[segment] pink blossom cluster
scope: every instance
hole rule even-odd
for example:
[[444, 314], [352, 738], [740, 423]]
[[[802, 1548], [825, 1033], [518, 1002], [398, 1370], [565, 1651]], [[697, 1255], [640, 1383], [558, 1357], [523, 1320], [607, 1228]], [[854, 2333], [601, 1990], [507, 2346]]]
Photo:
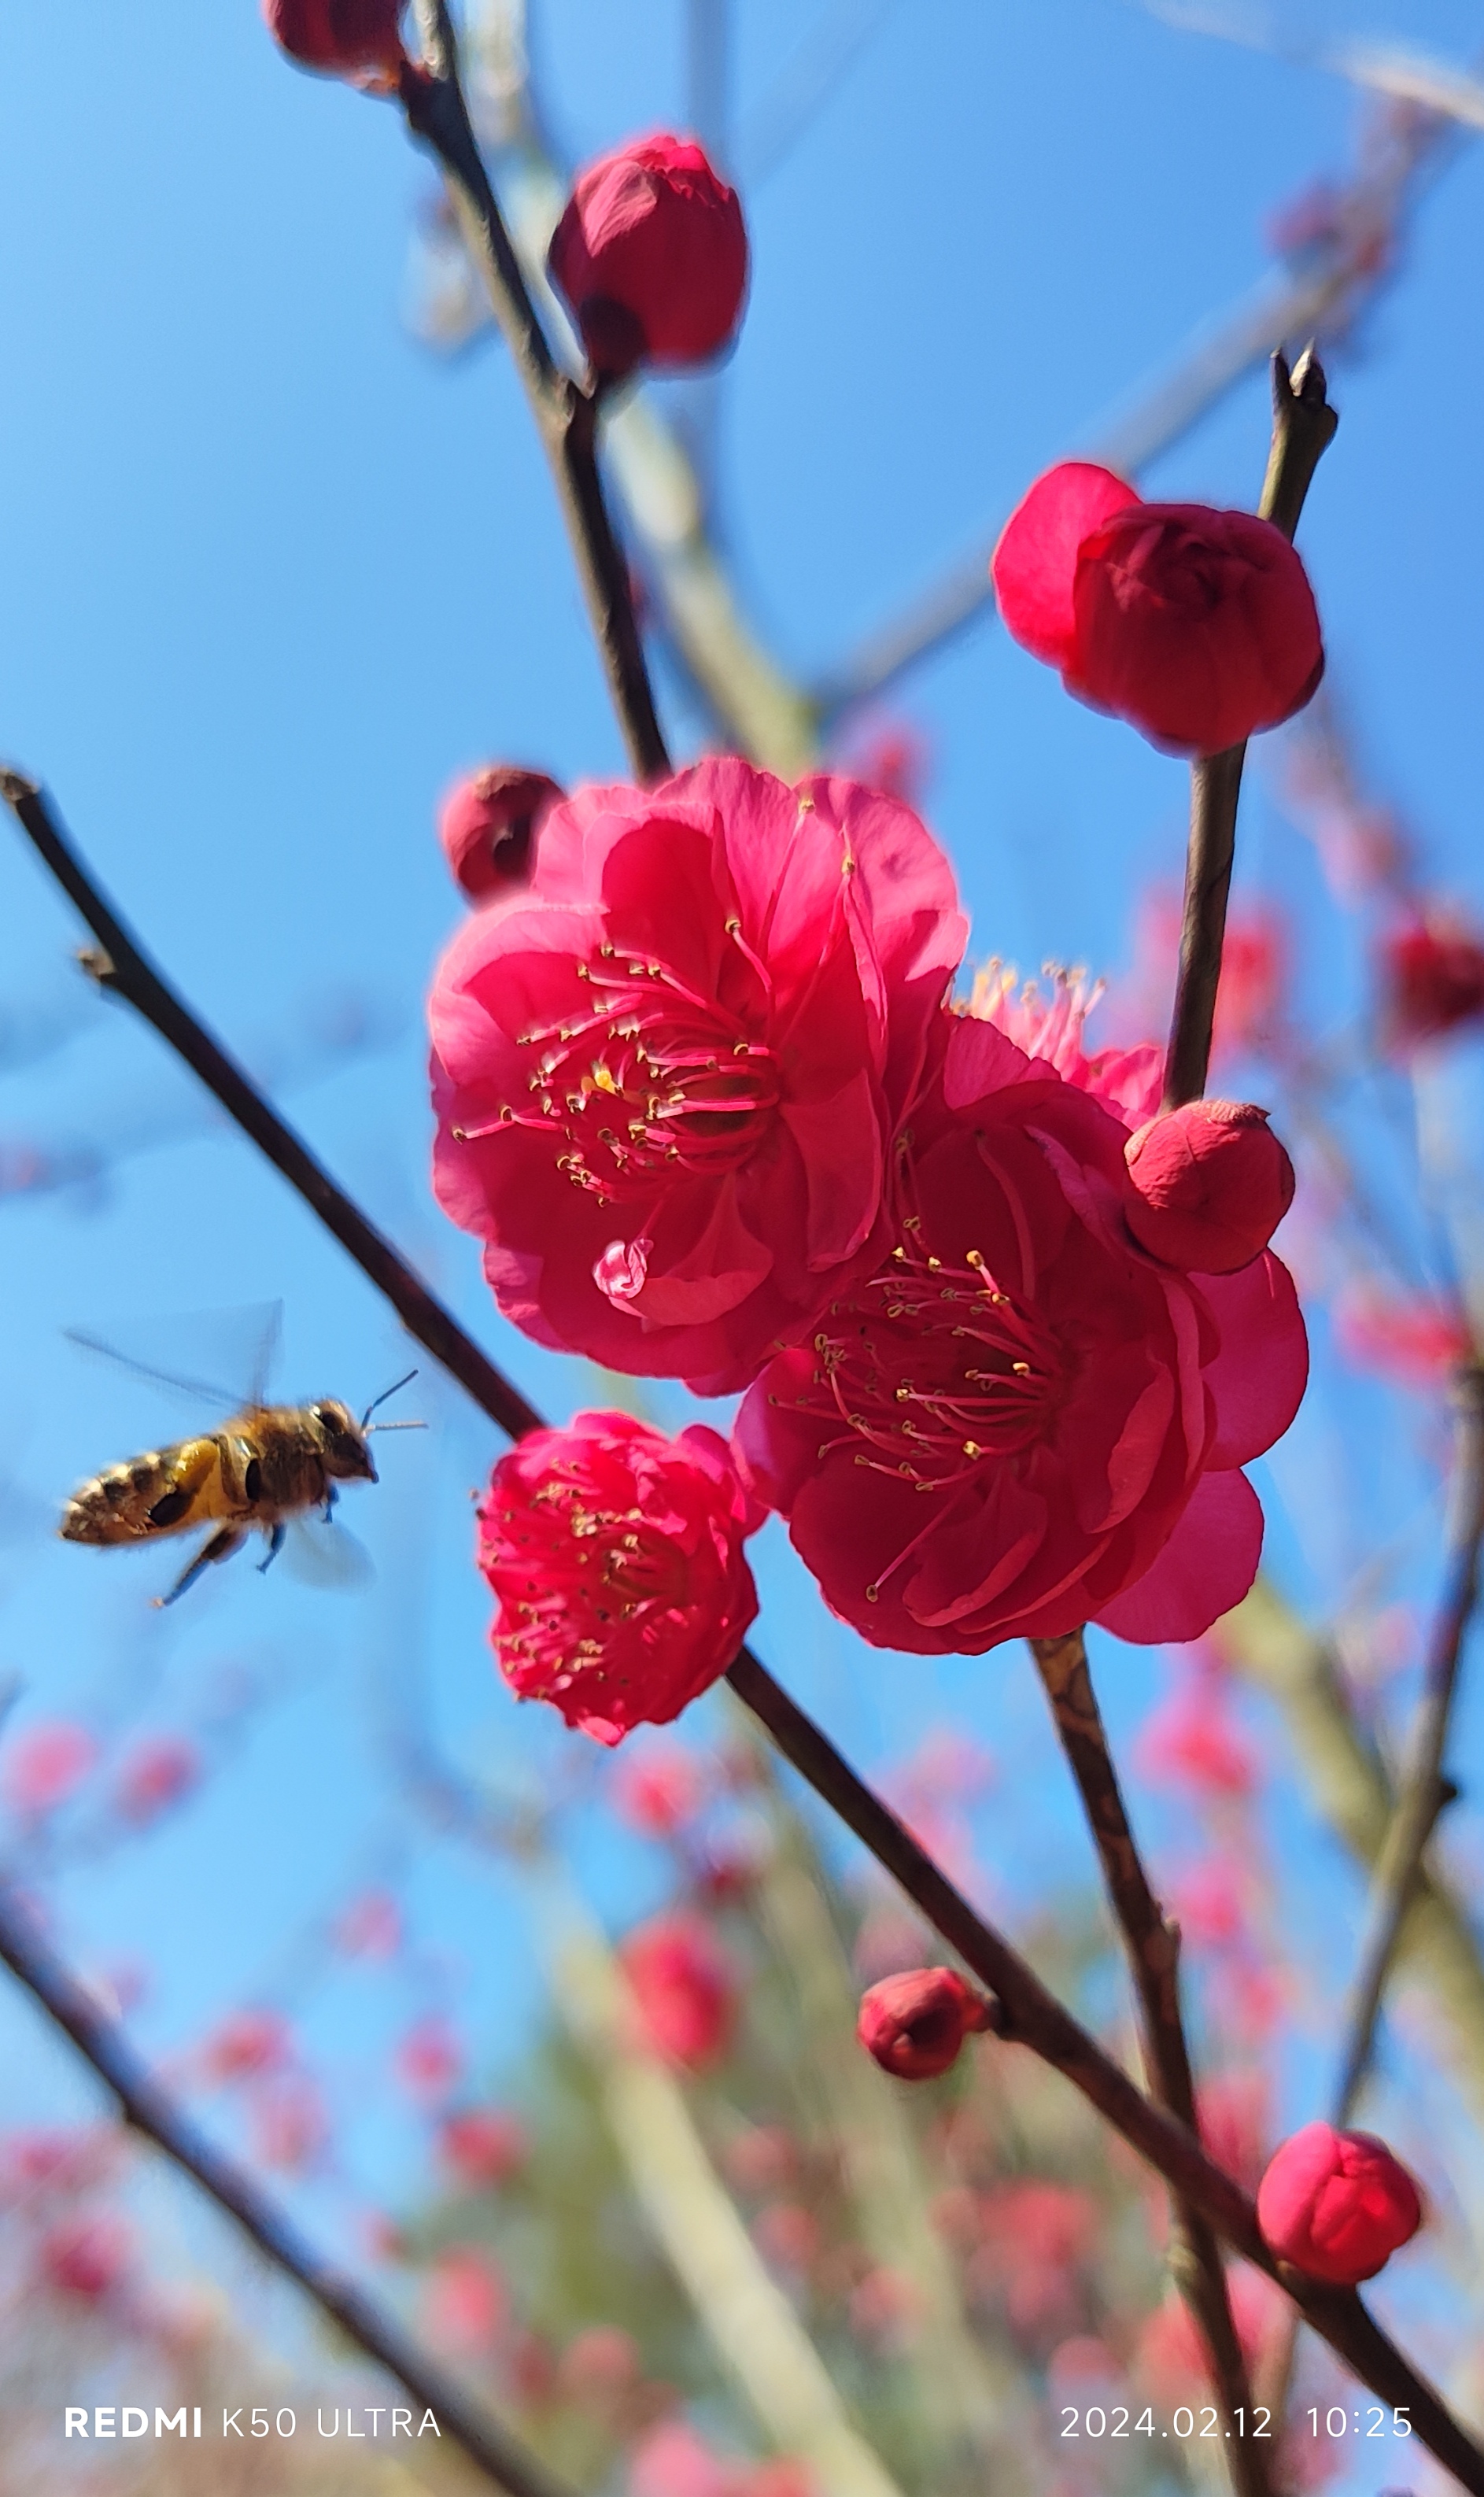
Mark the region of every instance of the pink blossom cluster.
[[494, 1638], [506, 1678], [610, 1743], [640, 1720], [671, 1717], [729, 1664], [756, 1604], [742, 1546], [767, 1505], [779, 1512], [832, 1608], [875, 1644], [911, 1652], [979, 1652], [1018, 1634], [1061, 1635], [1089, 1619], [1138, 1642], [1195, 1638], [1252, 1583], [1262, 1514], [1243, 1470], [1286, 1429], [1306, 1383], [1307, 1343], [1290, 1276], [1265, 1244], [1292, 1194], [1292, 1170], [1259, 1111], [1201, 1103], [1156, 1121], [1157, 1052], [1083, 1052], [1084, 998], [1064, 988], [1048, 1008], [990, 981], [965, 1012], [949, 1002], [967, 934], [947, 858], [903, 802], [830, 775], [795, 787], [733, 758], [705, 762], [652, 788], [584, 787], [547, 812], [530, 883], [474, 910], [442, 959], [431, 994], [438, 1191], [447, 1211], [484, 1241], [486, 1272], [502, 1311], [537, 1341], [633, 1375], [681, 1377], [700, 1393], [746, 1390], [730, 1449], [699, 1429], [674, 1442], [623, 1414], [584, 1415], [570, 1432], [538, 1434], [497, 1466], [481, 1520], [481, 1563], [500, 1601]]

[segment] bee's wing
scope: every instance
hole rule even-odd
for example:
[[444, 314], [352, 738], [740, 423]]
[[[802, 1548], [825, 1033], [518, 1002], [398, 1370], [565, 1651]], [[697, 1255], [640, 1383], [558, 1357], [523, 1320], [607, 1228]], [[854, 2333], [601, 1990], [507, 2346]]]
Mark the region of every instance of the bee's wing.
[[282, 1303], [277, 1301], [235, 1310], [122, 1319], [98, 1328], [65, 1330], [69, 1342], [187, 1401], [199, 1421], [203, 1404], [226, 1416], [266, 1401], [267, 1382], [281, 1326]]
[[287, 1519], [281, 1561], [284, 1570], [301, 1583], [329, 1591], [346, 1592], [365, 1588], [375, 1576], [374, 1565], [364, 1546], [340, 1523], [315, 1516]]

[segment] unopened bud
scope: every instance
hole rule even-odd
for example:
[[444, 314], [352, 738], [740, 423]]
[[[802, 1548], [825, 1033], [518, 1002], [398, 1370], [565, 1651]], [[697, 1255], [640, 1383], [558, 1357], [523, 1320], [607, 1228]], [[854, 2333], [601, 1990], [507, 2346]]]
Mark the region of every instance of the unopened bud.
[[1296, 1181], [1290, 1157], [1268, 1124], [1268, 1113], [1253, 1105], [1202, 1098], [1157, 1118], [1138, 1129], [1124, 1148], [1128, 1176], [1123, 1214], [1136, 1240], [1152, 1255], [1172, 1266], [1196, 1273], [1226, 1274], [1247, 1265], [1266, 1246], [1292, 1201]]
[[1394, 2252], [1415, 2235], [1423, 2217], [1421, 2197], [1412, 2177], [1379, 2138], [1367, 2133], [1341, 2131], [1315, 2120], [1281, 2144], [1264, 2173], [1255, 2201], [1261, 2232], [1272, 2252], [1313, 2277], [1337, 2285], [1353, 2286], [1375, 2275]]
[[948, 2070], [957, 2059], [966, 2035], [998, 2028], [997, 2006], [976, 1992], [957, 1972], [944, 1968], [915, 1970], [893, 1975], [871, 1986], [862, 1998], [857, 2023], [857, 2038], [881, 2067], [898, 2077], [914, 2080], [934, 2077]]
[[748, 248], [742, 209], [736, 193], [717, 176], [699, 144], [664, 133], [620, 146], [582, 171], [553, 238], [548, 259], [551, 276], [574, 313], [589, 359], [598, 371], [619, 377], [643, 363], [680, 366], [708, 362], [730, 342], [740, 320], [747, 281]]
[[305, 67], [344, 77], [395, 80], [405, 58], [399, 33], [402, 0], [263, 0], [263, 13], [270, 33], [285, 52]]
[[525, 885], [531, 874], [534, 838], [543, 815], [565, 794], [546, 774], [514, 765], [492, 765], [466, 775], [448, 791], [439, 809], [438, 835], [448, 862], [465, 896], [476, 902]]

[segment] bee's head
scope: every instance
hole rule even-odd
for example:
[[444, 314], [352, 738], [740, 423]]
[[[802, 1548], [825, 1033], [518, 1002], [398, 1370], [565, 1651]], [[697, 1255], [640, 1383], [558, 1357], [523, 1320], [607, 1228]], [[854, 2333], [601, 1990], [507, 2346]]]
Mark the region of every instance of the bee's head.
[[333, 1478], [378, 1480], [363, 1426], [356, 1420], [348, 1407], [338, 1400], [324, 1399], [309, 1407], [309, 1416], [319, 1435], [322, 1458], [327, 1471]]

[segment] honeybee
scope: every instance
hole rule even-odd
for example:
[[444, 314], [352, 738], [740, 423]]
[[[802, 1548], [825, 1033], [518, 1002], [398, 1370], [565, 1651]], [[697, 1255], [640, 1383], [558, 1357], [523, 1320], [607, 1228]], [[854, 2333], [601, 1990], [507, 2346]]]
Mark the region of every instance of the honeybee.
[[[158, 1605], [172, 1605], [210, 1566], [231, 1559], [255, 1528], [268, 1544], [262, 1569], [278, 1557], [290, 1522], [316, 1512], [329, 1523], [343, 1480], [378, 1480], [368, 1440], [375, 1431], [424, 1427], [411, 1422], [373, 1424], [371, 1415], [417, 1374], [413, 1371], [374, 1400], [358, 1421], [345, 1403], [332, 1398], [298, 1407], [250, 1402], [222, 1426], [109, 1467], [79, 1486], [66, 1504], [59, 1531], [64, 1539], [100, 1546], [134, 1543], [208, 1525], [213, 1529]], [[111, 1352], [110, 1347], [77, 1336], [88, 1349]]]

